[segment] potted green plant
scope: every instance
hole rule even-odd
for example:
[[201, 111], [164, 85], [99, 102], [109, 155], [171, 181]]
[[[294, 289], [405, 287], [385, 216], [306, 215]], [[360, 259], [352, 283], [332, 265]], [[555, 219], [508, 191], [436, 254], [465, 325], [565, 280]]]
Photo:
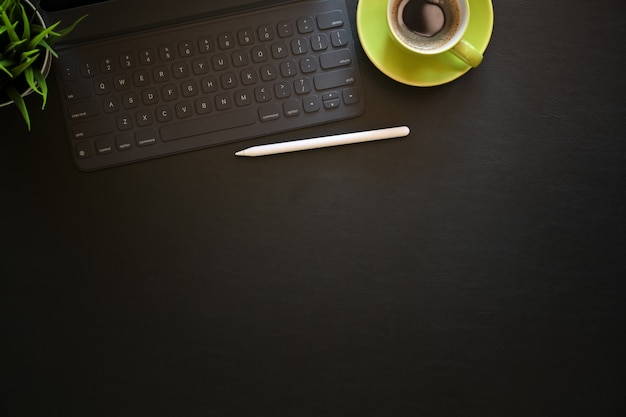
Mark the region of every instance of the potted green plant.
[[62, 30], [57, 30], [60, 21], [47, 26], [39, 10], [39, 0], [0, 0], [0, 106], [15, 104], [30, 130], [30, 118], [24, 97], [33, 92], [41, 96], [43, 109], [46, 103], [48, 90], [46, 80], [52, 61], [52, 57], [58, 57], [52, 45], [72, 30], [85, 16], [80, 18], [68, 27]]

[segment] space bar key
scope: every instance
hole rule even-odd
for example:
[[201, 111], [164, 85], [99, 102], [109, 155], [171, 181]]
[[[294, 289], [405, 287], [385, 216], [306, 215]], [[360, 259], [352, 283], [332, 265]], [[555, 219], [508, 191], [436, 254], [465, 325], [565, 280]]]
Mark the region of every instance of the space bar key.
[[242, 110], [216, 115], [208, 116], [163, 126], [160, 130], [162, 141], [168, 141], [175, 140], [229, 129], [254, 124], [257, 120], [255, 112], [251, 110]]

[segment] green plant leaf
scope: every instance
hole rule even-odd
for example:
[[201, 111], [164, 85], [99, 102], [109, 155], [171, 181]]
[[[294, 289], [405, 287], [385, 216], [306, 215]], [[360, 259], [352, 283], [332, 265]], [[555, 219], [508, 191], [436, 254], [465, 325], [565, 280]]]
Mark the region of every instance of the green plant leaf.
[[36, 48], [36, 49], [22, 51], [20, 55], [20, 62], [22, 62], [29, 57], [35, 56], [41, 52], [40, 50]]
[[42, 110], [45, 108], [47, 101], [48, 88], [46, 80], [41, 71], [34, 71], [34, 77], [37, 84], [39, 85], [41, 93], [42, 99]]
[[5, 49], [5, 54], [8, 52], [17, 50], [19, 47], [29, 41], [27, 40], [29, 39], [22, 39], [16, 42], [12, 42], [8, 43]]
[[21, 39], [20, 38], [17, 34], [16, 30], [15, 30], [19, 23], [18, 21], [12, 22], [4, 11], [0, 14], [2, 18], [2, 22], [6, 29], [7, 34], [11, 42], [17, 42]]
[[58, 58], [58, 55], [56, 51], [47, 43], [45, 39], [40, 42], [39, 46], [44, 48], [50, 52], [55, 58]]
[[38, 72], [33, 69], [33, 67], [30, 67], [25, 69], [24, 73], [24, 77], [29, 87], [36, 93], [40, 95], [43, 95], [43, 93], [36, 81], [35, 78], [35, 72]]
[[9, 69], [9, 68], [13, 67], [14, 62], [11, 60], [6, 59], [0, 61], [0, 71], [4, 72], [5, 73], [11, 78], [13, 78], [13, 76]]
[[34, 92], [42, 97], [44, 102], [44, 108], [47, 97], [47, 84], [41, 72], [38, 68], [29, 67], [25, 69], [24, 73], [24, 77], [28, 85]]
[[14, 78], [21, 74], [29, 67], [33, 64], [38, 57], [40, 55], [36, 54], [38, 55], [31, 56], [27, 58], [26, 59], [26, 60], [11, 69], [11, 72]]
[[23, 32], [21, 38], [24, 39], [29, 39], [31, 36], [31, 22], [23, 5], [20, 2], [19, 7], [21, 10], [23, 26]]
[[59, 36], [61, 37], [65, 36], [75, 29], [76, 26], [86, 18], [87, 18], [88, 14], [85, 14], [79, 18], [72, 24], [70, 26], [63, 29], [58, 32]]
[[31, 124], [26, 104], [23, 98], [15, 88], [14, 86], [10, 85], [6, 87], [5, 91], [7, 95], [14, 103], [20, 112], [26, 123], [29, 131], [31, 130]]
[[43, 40], [49, 35], [54, 33], [54, 29], [58, 26], [60, 22], [57, 22], [52, 25], [46, 28], [31, 39], [30, 40], [27, 47], [28, 49], [32, 49], [37, 47], [40, 43]]

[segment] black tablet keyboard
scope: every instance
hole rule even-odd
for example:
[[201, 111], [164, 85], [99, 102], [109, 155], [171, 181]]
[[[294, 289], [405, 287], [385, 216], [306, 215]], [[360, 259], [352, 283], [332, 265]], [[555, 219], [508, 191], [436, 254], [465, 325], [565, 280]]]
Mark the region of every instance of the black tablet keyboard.
[[353, 117], [363, 113], [364, 102], [356, 60], [354, 43], [344, 0], [322, 0], [281, 6], [215, 20], [196, 22], [59, 50], [57, 74], [64, 106], [70, 144], [75, 163], [80, 170], [93, 170]]

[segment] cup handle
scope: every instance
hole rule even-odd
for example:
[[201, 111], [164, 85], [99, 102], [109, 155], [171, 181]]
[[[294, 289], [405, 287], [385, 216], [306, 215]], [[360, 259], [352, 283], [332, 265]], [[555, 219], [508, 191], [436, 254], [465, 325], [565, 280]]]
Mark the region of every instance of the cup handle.
[[449, 51], [467, 64], [475, 68], [479, 66], [483, 59], [483, 55], [473, 46], [468, 42], [463, 39]]

